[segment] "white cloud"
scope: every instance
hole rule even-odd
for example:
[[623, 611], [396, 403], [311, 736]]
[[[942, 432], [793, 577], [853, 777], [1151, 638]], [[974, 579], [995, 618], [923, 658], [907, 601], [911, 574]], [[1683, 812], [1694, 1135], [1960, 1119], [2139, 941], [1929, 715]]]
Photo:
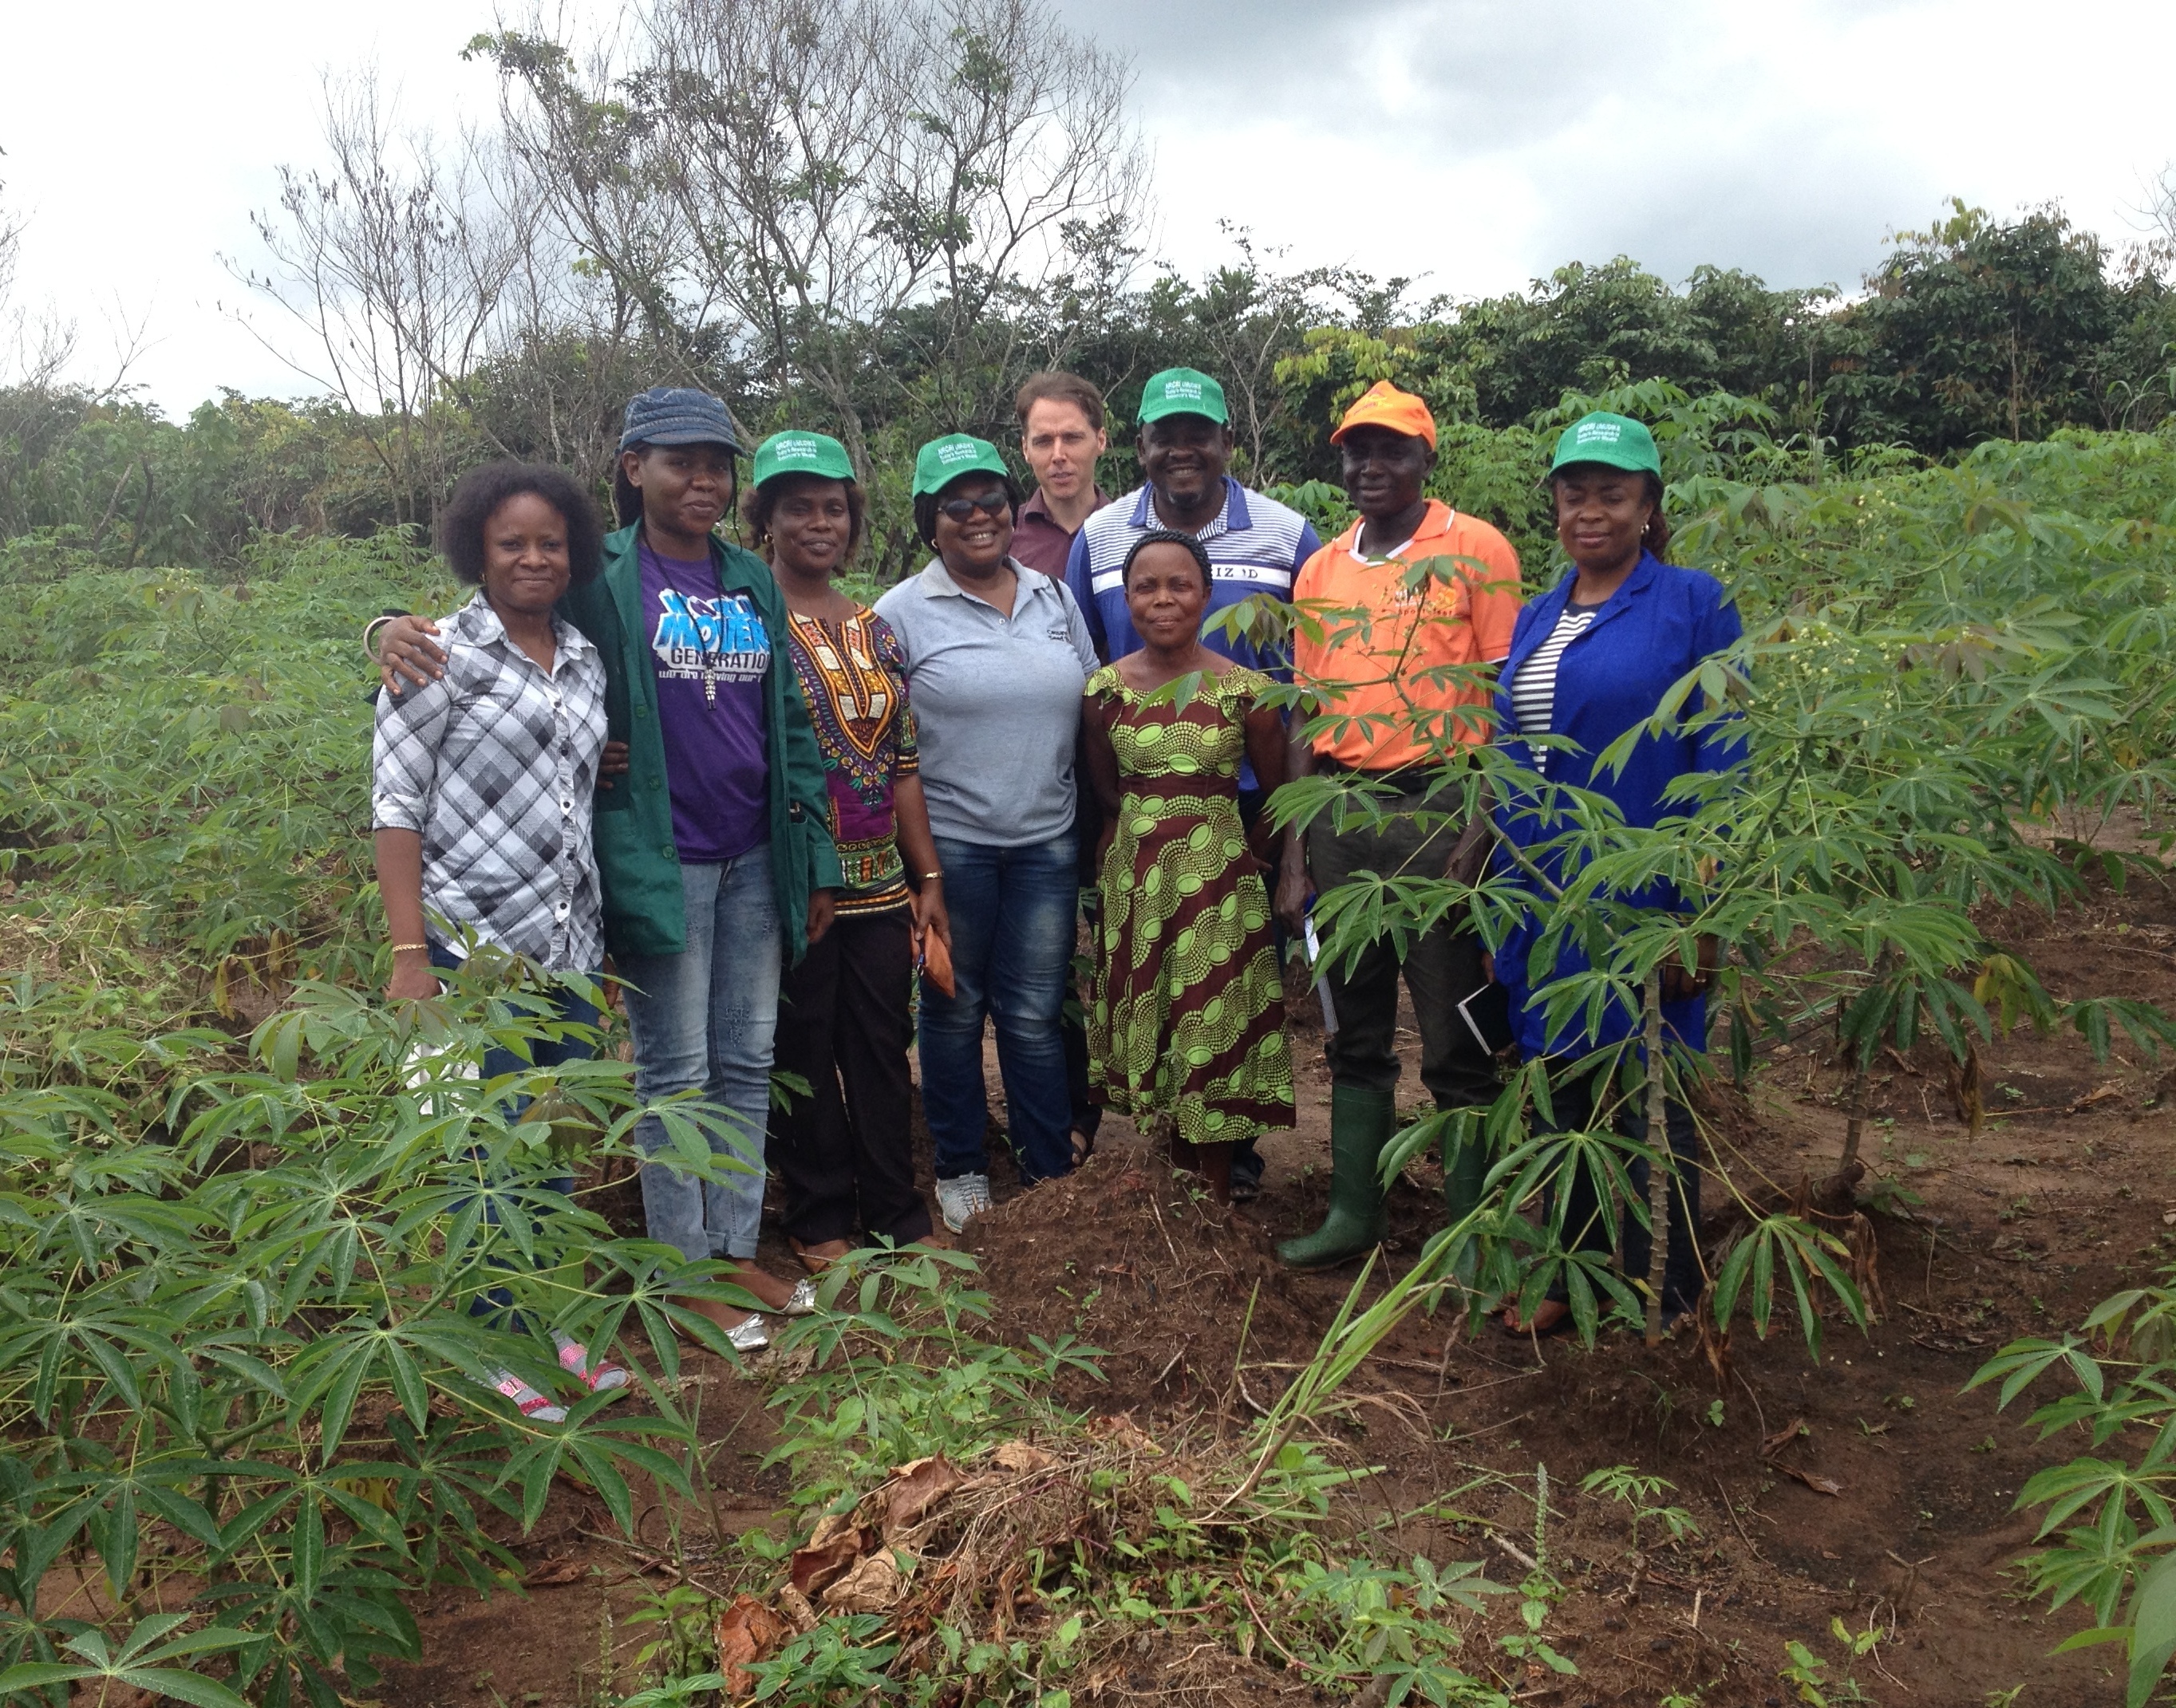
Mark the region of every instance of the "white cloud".
[[[2050, 199], [2119, 242], [2144, 179], [2176, 153], [2163, 84], [2176, 53], [2176, 8], [2156, 0], [2087, 0], [2058, 9], [2003, 0], [1620, 0], [1610, 8], [1556, 0], [1059, 0], [1070, 23], [1137, 58], [1137, 107], [1157, 154], [1161, 248], [1191, 271], [1228, 257], [1219, 219], [1247, 226], [1300, 264], [1346, 260], [1381, 275], [1426, 272], [1428, 288], [1467, 296], [1511, 289], [1565, 261], [1629, 253], [1674, 278], [1703, 261], [1749, 268], [1777, 284], [1857, 283], [1891, 227], [1925, 224], [1951, 192], [2003, 214]], [[317, 159], [320, 74], [377, 59], [407, 114], [448, 131], [489, 112], [497, 95], [490, 70], [459, 61], [460, 45], [493, 22], [493, 0], [377, 0], [367, 8], [116, 0], [96, 9], [14, 8], [0, 82], [0, 171], [9, 204], [33, 215], [19, 291], [74, 316], [95, 359], [108, 316], [146, 317], [154, 342], [136, 375], [176, 413], [225, 385], [291, 394], [303, 385], [225, 313], [247, 299], [215, 257], [256, 253], [248, 215], [274, 200], [275, 165]]]

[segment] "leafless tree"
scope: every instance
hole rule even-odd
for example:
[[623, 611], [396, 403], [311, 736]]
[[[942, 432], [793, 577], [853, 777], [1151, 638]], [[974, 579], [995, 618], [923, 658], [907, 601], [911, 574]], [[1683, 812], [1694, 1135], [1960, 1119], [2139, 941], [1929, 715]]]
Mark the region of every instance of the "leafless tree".
[[903, 386], [902, 368], [938, 393], [924, 405], [966, 414], [978, 375], [1008, 367], [978, 341], [994, 305], [1014, 299], [1065, 261], [1067, 229], [1131, 215], [1145, 188], [1144, 152], [1123, 107], [1129, 76], [1124, 63], [1068, 33], [1034, 0], [656, 0], [631, 23], [629, 44], [578, 55], [539, 22], [489, 44], [510, 82], [507, 126], [568, 238], [693, 364], [741, 368], [774, 395], [813, 391], [861, 468], [868, 468], [861, 410]]
[[495, 144], [471, 133], [448, 150], [427, 131], [402, 132], [373, 73], [326, 84], [324, 138], [329, 160], [324, 170], [280, 166], [279, 206], [253, 219], [268, 259], [262, 267], [227, 263], [240, 280], [283, 311], [306, 336], [303, 352], [258, 331], [266, 345], [348, 408], [382, 463], [402, 520], [422, 520], [442, 499], [468, 435], [451, 409], [503, 325], [510, 287], [532, 247], [532, 203], [507, 189]]

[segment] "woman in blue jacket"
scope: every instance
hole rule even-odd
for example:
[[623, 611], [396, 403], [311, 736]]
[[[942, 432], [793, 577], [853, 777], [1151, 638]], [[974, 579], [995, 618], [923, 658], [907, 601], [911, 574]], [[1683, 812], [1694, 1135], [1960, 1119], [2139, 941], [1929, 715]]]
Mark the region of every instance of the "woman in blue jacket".
[[[1715, 577], [1664, 562], [1667, 542], [1659, 457], [1648, 429], [1625, 416], [1596, 411], [1568, 427], [1559, 441], [1551, 473], [1559, 538], [1574, 568], [1521, 612], [1498, 682], [1499, 738], [1508, 755], [1548, 781], [1607, 797], [1630, 826], [1646, 828], [1693, 810], [1669, 786], [1687, 774], [1727, 770], [1742, 761], [1742, 744], [1729, 725], [1700, 722], [1640, 738], [1621, 769], [1597, 763], [1612, 743], [1654, 716], [1665, 694], [1705, 659], [1733, 645], [1742, 634], [1738, 613]], [[1591, 1025], [1581, 1010], [1551, 1026], [1537, 993], [1544, 984], [1584, 971], [1590, 963], [1574, 943], [1559, 950], [1553, 974], [1531, 963], [1544, 922], [1530, 911], [1497, 950], [1496, 966], [1511, 996], [1519, 1044], [1526, 1058], [1560, 1058], [1574, 1073], [1551, 1093], [1556, 1131], [1589, 1130], [1603, 1120], [1635, 1142], [1646, 1142], [1645, 1108], [1616, 1091], [1613, 1048], [1636, 1036], [1637, 1016], [1613, 1003]], [[1672, 1099], [1665, 1123], [1678, 1169], [1669, 1223], [1663, 1307], [1667, 1318], [1692, 1308], [1704, 1286], [1698, 1251], [1700, 1145], [1689, 1111]], [[1713, 978], [1713, 944], [1704, 940], [1697, 973], [1673, 963], [1663, 971], [1663, 1025], [1688, 1049], [1705, 1047], [1705, 993]], [[1524, 849], [1553, 884], [1564, 878], [1563, 851], [1541, 846], [1564, 835], [1566, 822], [1543, 823], [1529, 802], [1513, 800], [1498, 809], [1499, 832]], [[1575, 1248], [1608, 1250], [1613, 1239], [1584, 1171], [1570, 1181], [1564, 1229]], [[1553, 1333], [1569, 1325], [1569, 1305], [1553, 1296], [1526, 1322], [1508, 1311], [1504, 1325], [1516, 1332]], [[1651, 1249], [1646, 1230], [1627, 1214], [1619, 1247], [1626, 1276], [1645, 1277]], [[1684, 901], [1666, 884], [1618, 901], [1677, 910]], [[1645, 1202], [1646, 1167], [1632, 1167], [1634, 1189]], [[1526, 737], [1543, 733], [1566, 743], [1535, 746]]]

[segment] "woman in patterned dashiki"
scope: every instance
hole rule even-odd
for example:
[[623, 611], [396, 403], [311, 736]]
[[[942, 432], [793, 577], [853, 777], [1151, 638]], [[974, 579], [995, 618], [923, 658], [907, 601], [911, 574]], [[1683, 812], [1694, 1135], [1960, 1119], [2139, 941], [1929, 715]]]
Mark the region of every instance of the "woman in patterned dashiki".
[[[441, 994], [438, 973], [463, 965], [465, 938], [525, 958], [546, 973], [597, 976], [605, 953], [590, 802], [607, 731], [605, 671], [596, 647], [553, 610], [570, 585], [590, 582], [599, 574], [601, 528], [593, 507], [574, 479], [559, 469], [500, 462], [473, 471], [459, 483], [439, 522], [440, 546], [457, 579], [477, 588], [471, 601], [447, 621], [445, 675], [402, 698], [381, 691], [375, 715], [373, 795], [373, 848], [393, 956], [389, 999], [425, 1000]], [[588, 1058], [594, 1034], [580, 1030], [566, 1038], [535, 1040], [526, 1058], [503, 1047], [486, 1052], [479, 1067], [484, 1080]], [[594, 1391], [626, 1386], [628, 1374], [554, 1328], [558, 1364]], [[565, 1409], [509, 1369], [492, 1368], [484, 1379], [534, 1422], [563, 1422]], [[555, 1018], [589, 1029], [599, 1020], [596, 1006], [571, 987], [552, 986]], [[520, 1329], [509, 1289], [490, 1287], [473, 1309]], [[572, 1193], [571, 1178], [535, 1183], [555, 1197]], [[486, 1220], [498, 1222], [495, 1203], [487, 1199]]]
[[843, 874], [833, 926], [785, 978], [775, 1040], [775, 1067], [809, 1086], [770, 1115], [771, 1155], [784, 1183], [784, 1225], [793, 1249], [813, 1275], [851, 1249], [860, 1232], [901, 1245], [928, 1238], [932, 1218], [914, 1181], [910, 1134], [911, 993], [917, 944], [926, 933], [950, 941], [938, 861], [932, 840], [907, 693], [906, 655], [889, 624], [833, 585], [865, 532], [862, 497], [844, 447], [825, 435], [786, 431], [759, 445], [742, 512], [750, 544], [769, 560], [789, 613], [789, 645], [825, 764], [830, 824]]
[[[1086, 760], [1107, 822], [1099, 864], [1103, 914], [1089, 1015], [1091, 1078], [1108, 1105], [1167, 1138], [1173, 1161], [1200, 1172], [1219, 1204], [1229, 1204], [1232, 1153], [1237, 1142], [1293, 1121], [1292, 1075], [1263, 872], [1274, 870], [1267, 815], [1259, 819], [1252, 847], [1238, 813], [1237, 778], [1243, 753], [1266, 793], [1283, 781], [1286, 732], [1277, 710], [1260, 703], [1269, 679], [1207, 649], [1200, 636], [1211, 585], [1207, 555], [1193, 535], [1155, 530], [1134, 543], [1122, 570], [1129, 617], [1144, 645], [1094, 673], [1085, 691]], [[1198, 673], [1190, 695], [1158, 692]]]

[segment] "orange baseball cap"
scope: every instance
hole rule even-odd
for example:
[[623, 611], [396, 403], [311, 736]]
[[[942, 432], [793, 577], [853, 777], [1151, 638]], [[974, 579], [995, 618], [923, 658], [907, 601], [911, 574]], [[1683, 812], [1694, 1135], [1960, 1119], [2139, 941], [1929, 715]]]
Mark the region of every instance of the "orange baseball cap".
[[1433, 449], [1437, 445], [1437, 427], [1428, 405], [1419, 397], [1398, 389], [1387, 381], [1379, 381], [1349, 408], [1330, 440], [1333, 444], [1340, 443], [1348, 432], [1362, 426], [1376, 426], [1402, 434], [1423, 438]]

